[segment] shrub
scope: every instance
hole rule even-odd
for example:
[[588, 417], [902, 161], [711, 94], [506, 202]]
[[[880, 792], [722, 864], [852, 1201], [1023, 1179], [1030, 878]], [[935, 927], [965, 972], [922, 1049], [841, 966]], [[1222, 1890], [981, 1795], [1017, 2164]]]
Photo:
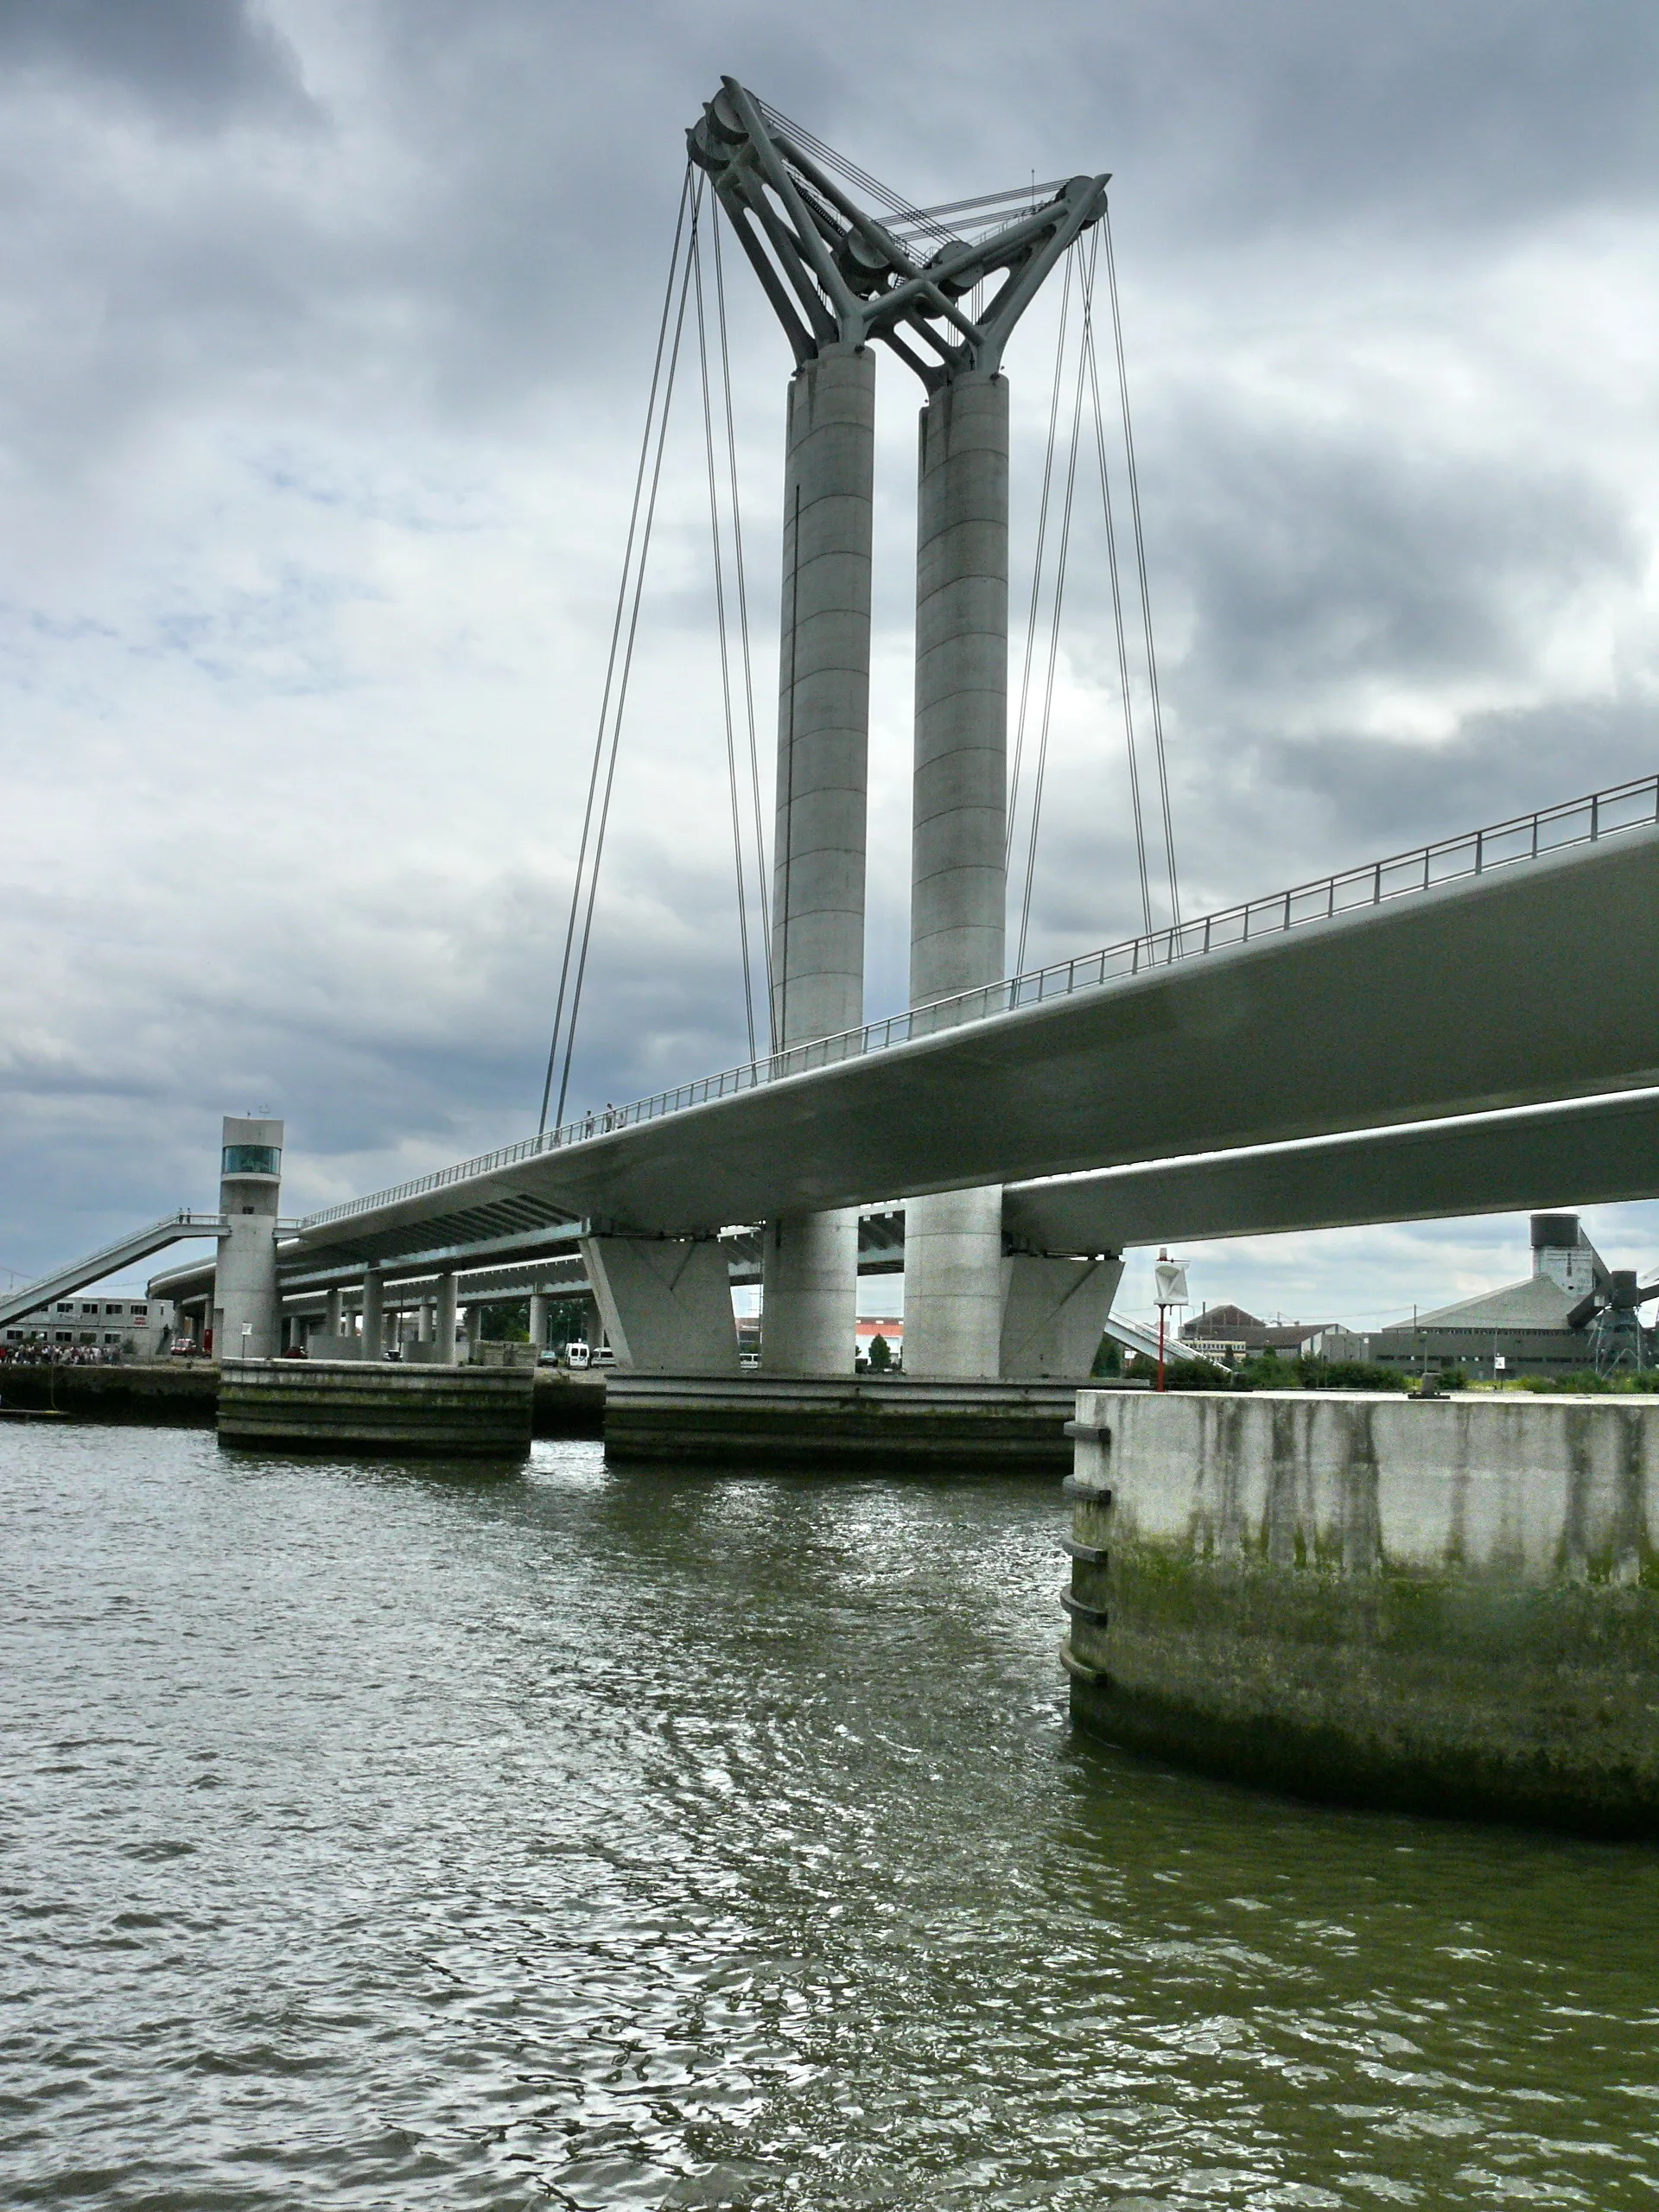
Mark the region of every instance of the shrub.
[[1232, 1376], [1205, 1361], [1189, 1358], [1174, 1358], [1165, 1361], [1166, 1389], [1185, 1391], [1225, 1391], [1240, 1387]]
[[1355, 1360], [1326, 1360], [1309, 1357], [1298, 1361], [1297, 1367], [1302, 1387], [1312, 1389], [1346, 1389], [1404, 1392], [1408, 1387], [1407, 1377], [1397, 1370], [1375, 1363]]

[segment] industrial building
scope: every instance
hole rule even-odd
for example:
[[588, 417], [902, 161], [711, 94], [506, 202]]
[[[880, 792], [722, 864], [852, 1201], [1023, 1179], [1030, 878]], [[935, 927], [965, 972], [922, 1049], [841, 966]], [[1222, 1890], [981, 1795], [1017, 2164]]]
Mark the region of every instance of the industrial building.
[[1576, 1214], [1545, 1213], [1531, 1217], [1531, 1274], [1521, 1281], [1418, 1315], [1413, 1321], [1363, 1338], [1362, 1357], [1410, 1371], [1459, 1365], [1472, 1376], [1560, 1374], [1586, 1370], [1597, 1363], [1590, 1328], [1569, 1325], [1569, 1318], [1591, 1293], [1611, 1281], [1610, 1272], [1586, 1236]]

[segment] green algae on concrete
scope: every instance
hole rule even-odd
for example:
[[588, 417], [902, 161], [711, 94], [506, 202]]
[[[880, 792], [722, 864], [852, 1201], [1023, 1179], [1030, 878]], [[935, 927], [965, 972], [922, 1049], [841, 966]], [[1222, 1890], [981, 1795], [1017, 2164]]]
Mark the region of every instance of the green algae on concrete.
[[1075, 1446], [1071, 1632], [1063, 1647], [1077, 1722], [1116, 1743], [1243, 1780], [1354, 1802], [1543, 1821], [1604, 1834], [1659, 1835], [1659, 1398], [1503, 1397], [1429, 1401], [1338, 1394], [1129, 1395], [1091, 1390], [1079, 1394]]

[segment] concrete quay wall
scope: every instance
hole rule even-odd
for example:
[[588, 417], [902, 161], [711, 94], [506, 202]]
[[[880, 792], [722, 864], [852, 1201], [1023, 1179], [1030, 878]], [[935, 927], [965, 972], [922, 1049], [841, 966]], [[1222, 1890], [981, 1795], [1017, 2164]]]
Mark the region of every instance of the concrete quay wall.
[[0, 1368], [0, 1408], [60, 1412], [75, 1419], [137, 1425], [212, 1427], [218, 1401], [218, 1368], [207, 1360], [167, 1362], [126, 1361], [96, 1367], [10, 1364]]
[[935, 1383], [900, 1377], [644, 1376], [612, 1373], [608, 1377], [604, 1437], [607, 1460], [682, 1464], [796, 1465], [825, 1471], [914, 1467], [934, 1471], [1063, 1472], [1072, 1455], [1065, 1429], [1073, 1410], [1075, 1384], [1047, 1382]]
[[422, 1456], [522, 1459], [530, 1449], [534, 1376], [528, 1370], [452, 1368], [364, 1363], [276, 1360], [222, 1363], [218, 1419], [219, 1444], [245, 1448], [315, 1451], [364, 1450]]
[[1128, 1395], [1079, 1392], [1075, 1430], [1068, 1633], [1061, 1646], [1076, 1722], [1116, 1744], [1243, 1781], [1372, 1805], [1541, 1821], [1601, 1834], [1659, 1835], [1659, 1398], [1458, 1397], [1427, 1402], [1360, 1394]]

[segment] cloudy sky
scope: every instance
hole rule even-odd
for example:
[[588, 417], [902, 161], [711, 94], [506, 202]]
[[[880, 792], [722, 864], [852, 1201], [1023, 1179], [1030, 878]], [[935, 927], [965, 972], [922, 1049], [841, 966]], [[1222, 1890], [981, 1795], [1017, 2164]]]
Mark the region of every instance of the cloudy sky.
[[[559, 0], [0, 0], [0, 1265], [25, 1274], [179, 1203], [210, 1199], [219, 1114], [265, 1109], [289, 1121], [289, 1206], [321, 1205], [531, 1129], [685, 127], [727, 70], [918, 201], [1042, 177], [1109, 168], [1185, 903], [1192, 912], [1654, 768], [1659, 507], [1659, 14], [1626, 0], [1573, 10], [1533, 0], [1253, 0], [795, 9]], [[685, 410], [672, 436], [572, 1103], [623, 1099], [745, 1056], [697, 425]], [[1137, 909], [1098, 545], [1081, 528], [1063, 648], [1031, 951], [1040, 958], [1132, 928]], [[1525, 1228], [1510, 1220], [1205, 1249], [1194, 1287], [1268, 1309], [1369, 1322], [1522, 1273]], [[888, 361], [880, 369], [869, 1010], [897, 1002], [904, 969], [915, 385]], [[736, 400], [762, 699], [772, 687], [785, 346], [743, 270], [732, 271]], [[1052, 345], [1052, 300], [1014, 342], [1015, 575], [1028, 568]], [[1659, 1260], [1659, 1217], [1634, 1206], [1592, 1217], [1603, 1249], [1630, 1265]]]

